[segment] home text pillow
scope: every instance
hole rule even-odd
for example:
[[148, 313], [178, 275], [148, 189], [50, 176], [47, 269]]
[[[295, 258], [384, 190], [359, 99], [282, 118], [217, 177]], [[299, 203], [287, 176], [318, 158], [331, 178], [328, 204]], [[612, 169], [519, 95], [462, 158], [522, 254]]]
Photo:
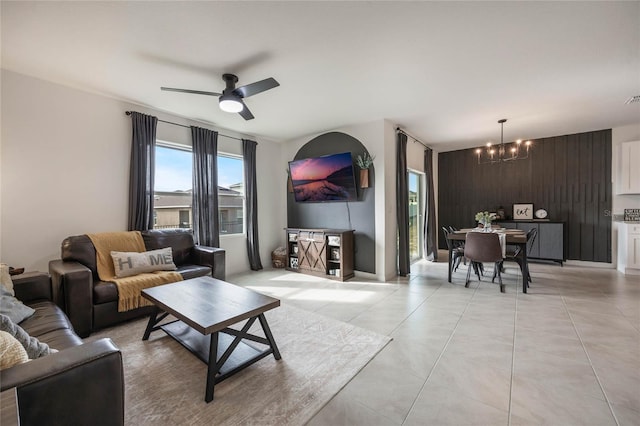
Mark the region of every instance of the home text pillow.
[[2, 370], [28, 361], [29, 359], [25, 350], [21, 343], [8, 333], [4, 331], [0, 331], [0, 370]]
[[9, 317], [0, 314], [0, 330], [8, 333], [18, 341], [24, 348], [29, 359], [35, 359], [58, 351], [57, 350], [49, 347], [46, 343], [41, 342], [35, 337], [31, 336], [20, 326], [12, 322]]
[[173, 261], [171, 246], [166, 248], [139, 253], [135, 252], [121, 252], [111, 251], [111, 256], [113, 260], [115, 273], [117, 278], [122, 278], [148, 272], [161, 271], [170, 271], [178, 269]]
[[9, 270], [9, 266], [4, 263], [0, 263], [0, 284], [9, 292], [11, 296], [15, 296], [15, 294], [13, 286], [13, 282], [10, 276]]

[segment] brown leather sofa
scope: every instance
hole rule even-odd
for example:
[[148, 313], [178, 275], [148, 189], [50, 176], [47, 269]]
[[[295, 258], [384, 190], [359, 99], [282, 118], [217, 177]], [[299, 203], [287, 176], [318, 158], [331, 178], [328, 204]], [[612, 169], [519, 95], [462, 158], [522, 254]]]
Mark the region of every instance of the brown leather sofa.
[[[95, 248], [87, 235], [67, 237], [62, 243], [60, 259], [49, 262], [49, 271], [52, 278], [55, 301], [67, 314], [76, 332], [82, 337], [87, 337], [93, 331], [128, 320], [149, 314], [153, 308], [148, 306], [124, 312], [118, 312], [118, 293], [116, 285], [111, 282], [100, 281], [97, 271]], [[173, 259], [179, 273], [186, 279], [209, 275], [221, 280], [225, 280], [225, 250], [218, 248], [195, 245], [191, 229], [165, 229], [159, 230], [141, 231], [146, 250], [154, 250], [167, 247], [172, 247]]]
[[36, 311], [32, 316], [18, 324], [32, 336], [59, 351], [0, 371], [0, 391], [6, 391], [16, 388], [18, 414], [21, 426], [36, 425], [124, 425], [124, 383], [122, 353], [107, 337], [86, 344], [76, 335], [66, 315], [52, 300], [53, 293], [49, 275], [44, 273], [33, 273], [13, 278], [16, 297]]

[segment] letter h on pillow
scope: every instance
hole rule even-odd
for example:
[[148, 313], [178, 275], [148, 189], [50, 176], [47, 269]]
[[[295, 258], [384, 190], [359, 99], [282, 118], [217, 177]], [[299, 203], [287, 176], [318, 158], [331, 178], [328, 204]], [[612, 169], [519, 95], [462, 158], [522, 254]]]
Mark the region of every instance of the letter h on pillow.
[[163, 271], [172, 271], [178, 269], [173, 261], [171, 246], [166, 248], [139, 253], [135, 252], [121, 252], [113, 251], [110, 253], [114, 263], [114, 269], [117, 278], [122, 278], [148, 272]]

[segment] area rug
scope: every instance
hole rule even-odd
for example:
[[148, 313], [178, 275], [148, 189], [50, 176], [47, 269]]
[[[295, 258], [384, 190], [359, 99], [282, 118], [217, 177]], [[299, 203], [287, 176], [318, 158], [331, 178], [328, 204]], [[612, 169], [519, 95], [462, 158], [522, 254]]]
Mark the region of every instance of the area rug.
[[[204, 403], [207, 366], [174, 340], [161, 331], [154, 332], [148, 341], [141, 341], [147, 320], [142, 319], [100, 331], [86, 340], [110, 337], [123, 352], [125, 383], [125, 421], [127, 425], [302, 425], [308, 421], [376, 355], [391, 339], [371, 331], [283, 304], [265, 314], [282, 356], [280, 362], [269, 356], [215, 386], [215, 397], [211, 403]], [[258, 325], [252, 332], [263, 336]]]

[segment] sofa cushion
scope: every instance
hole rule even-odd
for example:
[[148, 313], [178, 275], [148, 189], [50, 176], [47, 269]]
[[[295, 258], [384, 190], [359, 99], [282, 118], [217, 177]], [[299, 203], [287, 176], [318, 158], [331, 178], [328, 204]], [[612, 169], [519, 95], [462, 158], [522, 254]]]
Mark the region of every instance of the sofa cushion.
[[10, 333], [0, 330], [0, 370], [12, 367], [12, 366], [26, 362], [30, 359], [29, 358], [23, 345], [14, 337]]
[[154, 250], [166, 247], [172, 247], [173, 261], [178, 267], [187, 263], [191, 263], [191, 258], [194, 242], [192, 231], [188, 229], [179, 229], [173, 229], [151, 230], [141, 232], [146, 250]]
[[48, 345], [39, 341], [36, 337], [31, 336], [22, 328], [18, 325], [14, 323], [6, 316], [0, 314], [0, 330], [8, 333], [21, 343], [30, 359], [35, 359], [49, 354], [51, 351]]
[[5, 315], [10, 318], [13, 322], [18, 323], [31, 316], [34, 314], [34, 310], [31, 308], [25, 305], [11, 294], [3, 285], [0, 285], [0, 314]]
[[185, 280], [199, 277], [204, 276], [211, 276], [212, 272], [210, 268], [206, 266], [196, 265], [186, 264], [188, 265], [182, 265], [175, 271], [180, 273]]
[[[31, 307], [35, 309], [35, 315], [18, 324], [31, 335], [48, 344], [53, 348], [60, 350], [68, 347], [75, 346], [83, 342], [75, 333], [72, 326], [63, 311], [56, 305], [50, 301], [42, 300], [30, 304]], [[60, 336], [65, 336], [61, 340]]]
[[171, 246], [164, 248], [140, 253], [132, 252], [125, 252], [111, 251], [111, 256], [113, 260], [115, 274], [117, 278], [122, 278], [149, 272], [160, 271], [172, 271], [176, 270], [176, 266], [173, 261]]

